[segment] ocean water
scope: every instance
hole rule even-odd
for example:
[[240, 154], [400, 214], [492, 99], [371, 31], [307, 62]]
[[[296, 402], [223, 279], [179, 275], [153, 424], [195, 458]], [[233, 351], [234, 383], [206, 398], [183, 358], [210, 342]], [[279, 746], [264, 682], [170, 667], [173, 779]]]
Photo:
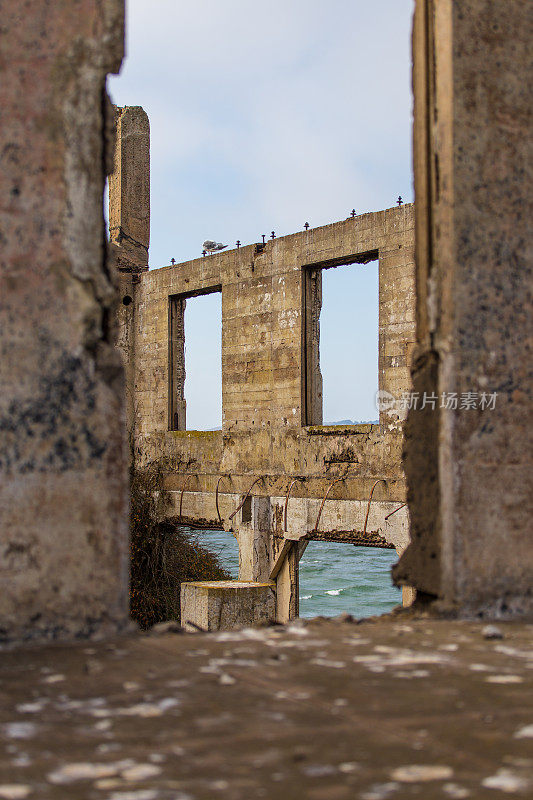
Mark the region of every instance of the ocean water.
[[300, 562], [300, 617], [334, 616], [343, 612], [347, 612], [359, 618], [386, 613], [401, 603], [401, 590], [392, 585], [391, 574], [391, 567], [398, 559], [396, 551], [391, 550], [327, 542], [310, 542]]
[[[325, 542], [310, 542], [300, 562], [300, 617], [326, 616], [331, 617], [346, 611], [360, 618], [386, 613], [401, 603], [401, 590], [392, 585], [390, 574], [391, 567], [397, 560], [396, 551], [366, 547], [355, 547], [351, 545]], [[235, 580], [238, 576], [238, 549], [236, 539], [229, 533], [222, 531], [195, 530], [191, 531], [205, 547], [217, 554], [222, 565]]]

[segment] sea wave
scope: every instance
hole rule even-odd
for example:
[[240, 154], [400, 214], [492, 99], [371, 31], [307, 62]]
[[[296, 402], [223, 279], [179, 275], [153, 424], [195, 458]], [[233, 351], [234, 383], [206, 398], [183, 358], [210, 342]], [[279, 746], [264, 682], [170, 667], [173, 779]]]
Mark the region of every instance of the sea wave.
[[329, 595], [336, 596], [340, 595], [343, 590], [344, 589], [334, 589], [330, 590], [327, 590], [325, 593]]
[[312, 598], [313, 597], [312, 593], [311, 595], [305, 595], [300, 597], [300, 600], [307, 600]]

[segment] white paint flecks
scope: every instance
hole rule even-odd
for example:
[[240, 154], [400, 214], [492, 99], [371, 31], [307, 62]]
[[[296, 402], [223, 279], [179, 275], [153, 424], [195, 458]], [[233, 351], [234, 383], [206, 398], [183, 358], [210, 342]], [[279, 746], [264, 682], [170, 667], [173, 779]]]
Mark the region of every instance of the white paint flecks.
[[352, 660], [356, 663], [360, 663], [373, 671], [377, 670], [382, 671], [388, 667], [398, 667], [422, 664], [442, 664], [449, 663], [449, 657], [435, 652], [429, 652], [425, 653], [404, 649], [396, 648], [385, 646], [379, 646], [375, 648], [375, 653], [370, 655], [355, 656]]
[[497, 626], [491, 625], [485, 625], [482, 630], [482, 636], [486, 639], [490, 640], [499, 639], [503, 639], [503, 634], [501, 630]]
[[310, 663], [319, 666], [336, 669], [344, 669], [346, 666], [346, 662], [330, 660], [325, 658], [313, 658]]
[[514, 738], [533, 738], [533, 724], [530, 724], [523, 727], [515, 732]]
[[48, 779], [55, 784], [66, 784], [82, 780], [88, 780], [108, 777], [117, 774], [118, 769], [116, 764], [102, 764], [86, 762], [79, 762], [65, 765], [52, 772], [48, 775]]
[[391, 777], [396, 781], [403, 783], [411, 783], [426, 782], [438, 780], [447, 780], [453, 777], [453, 770], [451, 767], [442, 765], [406, 765], [393, 770]]
[[0, 786], [0, 800], [24, 800], [30, 796], [31, 790], [30, 786], [19, 784], [5, 784]]
[[348, 774], [353, 774], [361, 769], [360, 765], [356, 762], [346, 762], [339, 764], [338, 768], [341, 773]]
[[48, 677], [43, 678], [42, 682], [48, 684], [54, 684], [65, 681], [65, 675], [61, 674], [57, 673], [59, 674], [53, 674], [46, 676]]
[[46, 698], [41, 700], [30, 703], [21, 704], [16, 707], [16, 710], [20, 713], [38, 713], [42, 711], [48, 702]]
[[455, 783], [447, 783], [442, 787], [443, 791], [446, 795], [454, 800], [465, 800], [471, 796], [471, 792], [467, 789]]
[[386, 800], [400, 788], [400, 784], [393, 782], [386, 782], [388, 783], [377, 784], [373, 785], [369, 790], [360, 795], [361, 800]]
[[37, 731], [37, 728], [35, 724], [27, 722], [15, 722], [11, 723], [6, 723], [3, 727], [4, 733], [8, 738], [19, 739], [28, 739], [34, 737]]
[[121, 772], [122, 777], [126, 780], [133, 782], [155, 777], [161, 774], [162, 768], [153, 764], [145, 763], [147, 764], [137, 764]]
[[511, 770], [501, 767], [495, 775], [485, 778], [482, 782], [483, 787], [502, 791], [506, 793], [513, 793], [524, 792], [529, 788], [530, 784], [526, 779]]

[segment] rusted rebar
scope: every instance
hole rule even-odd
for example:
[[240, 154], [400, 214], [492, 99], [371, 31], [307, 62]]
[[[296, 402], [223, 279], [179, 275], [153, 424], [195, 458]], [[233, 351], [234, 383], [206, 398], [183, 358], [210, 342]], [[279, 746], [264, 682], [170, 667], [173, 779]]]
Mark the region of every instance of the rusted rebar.
[[304, 481], [306, 478], [298, 477], [293, 480], [290, 485], [287, 492], [284, 509], [284, 531], [287, 532], [287, 522], [288, 502], [292, 488], [299, 481]]
[[232, 520], [235, 516], [241, 509], [243, 507], [246, 500], [250, 494], [253, 487], [259, 482], [263, 480], [264, 476], [260, 476], [260, 477], [254, 480], [248, 491], [239, 505], [234, 512], [230, 515], [228, 519]]
[[367, 534], [366, 533], [367, 526], [371, 503], [373, 494], [376, 487], [380, 482], [386, 483], [385, 479], [378, 479], [373, 485], [370, 494], [367, 507], [363, 531], [363, 535]]
[[182, 488], [180, 499], [180, 503], [179, 516], [182, 517], [182, 510], [183, 498], [186, 487], [188, 482], [190, 478], [194, 477], [198, 477], [192, 474], [188, 474], [185, 479], [185, 481]]
[[345, 480], [349, 476], [342, 476], [344, 477], [338, 478], [331, 482], [322, 501], [318, 514], [317, 518], [313, 532], [317, 531], [322, 512], [327, 498], [330, 492], [334, 485]]
[[407, 506], [407, 502], [401, 505], [392, 512], [385, 517], [385, 520], [387, 520], [393, 515], [406, 506]]
[[215, 497], [216, 503], [216, 508], [218, 516], [219, 522], [223, 522], [222, 517], [220, 513], [219, 506], [218, 497], [219, 499], [219, 487], [221, 482], [224, 478], [228, 478], [231, 476], [223, 475], [221, 476], [220, 476], [217, 482]]

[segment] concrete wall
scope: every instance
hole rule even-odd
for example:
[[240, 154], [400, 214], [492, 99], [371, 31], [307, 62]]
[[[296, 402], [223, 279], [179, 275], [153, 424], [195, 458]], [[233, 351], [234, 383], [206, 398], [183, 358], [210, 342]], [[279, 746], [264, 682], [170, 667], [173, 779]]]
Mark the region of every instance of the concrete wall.
[[127, 486], [125, 464], [122, 366], [113, 342], [115, 287], [111, 267], [107, 262], [102, 204], [105, 177], [113, 162], [112, 109], [105, 92], [105, 73], [118, 71], [123, 56], [123, 0], [44, 3], [2, 1], [2, 51], [0, 83], [0, 149], [4, 182], [0, 210], [0, 385], [0, 638], [33, 638], [75, 636], [101, 628], [115, 630], [127, 621]]
[[[322, 383], [320, 363], [320, 324], [322, 270], [344, 265], [361, 270], [372, 260], [379, 260], [379, 389], [385, 394], [398, 398], [410, 389], [410, 360], [415, 335], [414, 260], [414, 214], [412, 205], [357, 216], [334, 224], [146, 272], [145, 250], [131, 244], [149, 242], [149, 123], [141, 108], [116, 109], [119, 122], [114, 175], [110, 188], [111, 235], [116, 243], [122, 278], [123, 305], [119, 313], [119, 343], [125, 355], [132, 458], [138, 469], [155, 460], [165, 463], [170, 504], [166, 512], [196, 526], [223, 527], [234, 532], [239, 542], [239, 580], [277, 582], [277, 618], [286, 619], [298, 614], [298, 561], [309, 537], [393, 547], [402, 552], [408, 541], [408, 511], [404, 508], [389, 517], [405, 499], [405, 481], [401, 463], [403, 413], [394, 407], [381, 411], [379, 425], [322, 426]], [[186, 331], [184, 325], [185, 305], [198, 295], [221, 292], [222, 316], [222, 430], [186, 431], [185, 370]], [[246, 508], [234, 513], [252, 489]], [[352, 368], [357, 369], [355, 349]]]
[[460, 2], [417, 0], [413, 42], [415, 97], [415, 161], [417, 248], [417, 339], [413, 377], [415, 389], [436, 393], [449, 392], [497, 393], [495, 410], [449, 409], [410, 412], [407, 429], [406, 458], [413, 541], [396, 571], [396, 577], [441, 600], [440, 606], [463, 615], [510, 616], [532, 613], [533, 572], [531, 458], [532, 342], [530, 225], [531, 213], [531, 70], [530, 47], [533, 24], [532, 5], [525, 0], [467, 0]]
[[[374, 481], [380, 477], [387, 481], [376, 489], [375, 500], [404, 501], [404, 480], [401, 468], [402, 432], [398, 414], [382, 415], [382, 425], [335, 427], [305, 426], [305, 328], [304, 285], [309, 272], [334, 263], [352, 263], [351, 269], [366, 269], [361, 263], [371, 252], [379, 258], [380, 288], [379, 336], [380, 359], [379, 364], [380, 387], [396, 395], [409, 389], [409, 343], [414, 341], [413, 207], [403, 206], [280, 238], [263, 245], [256, 244], [141, 274], [135, 290], [135, 446], [138, 465], [165, 456], [173, 466], [168, 478], [168, 489], [181, 491], [186, 474], [193, 476], [186, 489], [209, 494], [209, 507], [201, 516], [213, 518], [214, 494], [219, 475], [225, 476], [221, 492], [245, 493], [254, 477], [265, 476], [265, 481], [253, 491], [263, 495], [285, 495], [292, 476], [306, 477], [294, 489], [294, 496], [322, 498], [331, 480], [347, 474], [351, 477], [337, 486], [332, 498], [367, 500]], [[183, 379], [183, 340], [176, 345], [177, 365], [173, 361], [169, 338], [173, 339], [169, 310], [193, 295], [213, 290], [222, 292], [222, 390], [223, 422], [221, 432], [168, 430], [174, 426], [169, 407], [169, 387], [176, 392], [175, 380]], [[180, 314], [176, 313], [178, 336], [179, 340], [183, 330]], [[178, 405], [182, 398], [183, 385], [177, 387]]]
[[[105, 73], [120, 68], [124, 12], [121, 0], [21, 4], [4, 0], [0, 96], [0, 149], [5, 188], [1, 204], [0, 407], [0, 634], [3, 639], [79, 636], [99, 628], [118, 629], [127, 618], [127, 510], [122, 369], [113, 350], [114, 280], [105, 252], [101, 207], [105, 173], [111, 170], [112, 112], [105, 94]], [[436, 607], [464, 615], [515, 616], [532, 613], [531, 474], [530, 269], [527, 250], [530, 197], [528, 58], [533, 13], [527, 0], [463, 0], [417, 0], [414, 38], [417, 334], [412, 360], [414, 388], [421, 392], [498, 392], [496, 409], [488, 413], [466, 409], [416, 409], [409, 414], [405, 448], [413, 542], [396, 569], [396, 578], [441, 601]], [[324, 507], [323, 526], [359, 525], [366, 497], [378, 476], [373, 515], [403, 501], [405, 488], [399, 458], [403, 438], [397, 419], [382, 416], [380, 429], [333, 431], [303, 426], [303, 273], [336, 258], [359, 258], [377, 248], [380, 258], [380, 383], [394, 393], [408, 386], [407, 364], [412, 354], [412, 305], [398, 306], [395, 297], [412, 297], [413, 208], [393, 209], [232, 252], [145, 274], [148, 225], [145, 172], [131, 190], [144, 199], [131, 216], [111, 217], [115, 246], [122, 249], [122, 296], [134, 300], [121, 308], [121, 333], [130, 346], [131, 423], [137, 422], [135, 443], [138, 462], [165, 454], [173, 464], [168, 484], [191, 477], [196, 514], [209, 516], [219, 475], [227, 482], [220, 504], [225, 519], [257, 474], [267, 475], [252, 504], [253, 536], [245, 546], [265, 545], [263, 526], [273, 533], [267, 564], [277, 576], [278, 616], [297, 613], [297, 563], [303, 544], [298, 538], [332, 476], [354, 475], [335, 487], [337, 504]], [[224, 318], [223, 365], [225, 378], [223, 431], [210, 434], [168, 430], [168, 297], [221, 286]], [[132, 145], [121, 150], [119, 203], [125, 202], [123, 166], [130, 161], [147, 165], [147, 129], [143, 115], [119, 113], [119, 126]], [[279, 527], [288, 477], [306, 477], [294, 489], [287, 537]], [[260, 569], [265, 557], [259, 554], [245, 566]]]
[[[401, 464], [403, 414], [394, 408], [382, 411], [379, 425], [322, 426], [322, 385], [319, 347], [322, 270], [348, 264], [350, 269], [363, 269], [370, 260], [379, 260], [379, 388], [397, 398], [410, 389], [410, 357], [415, 337], [414, 265], [414, 215], [412, 205], [366, 214], [319, 228], [146, 272], [121, 258], [124, 296], [134, 299], [120, 315], [120, 342], [126, 354], [134, 463], [139, 467], [157, 459], [167, 463], [167, 486], [171, 500], [168, 512], [191, 524], [223, 527], [234, 532], [239, 542], [241, 581], [267, 581], [277, 574], [279, 620], [298, 614], [298, 560], [309, 537], [404, 549], [408, 540], [408, 514], [406, 508], [386, 519], [405, 499], [405, 481]], [[186, 306], [197, 295], [220, 291], [222, 302], [222, 431], [186, 431], [184, 314]], [[114, 207], [128, 205], [130, 194], [119, 184], [135, 186], [134, 173], [146, 165], [118, 141], [120, 180], [110, 194], [110, 219], [122, 218], [122, 246], [133, 238], [127, 221], [140, 215]], [[243, 511], [233, 513], [253, 484], [250, 520]], [[327, 492], [328, 496], [317, 526], [318, 511]], [[285, 523], [286, 496], [290, 486], [291, 494]], [[364, 525], [371, 493], [373, 506]], [[120, 119], [132, 111], [118, 110]], [[358, 369], [355, 349], [352, 368]]]

